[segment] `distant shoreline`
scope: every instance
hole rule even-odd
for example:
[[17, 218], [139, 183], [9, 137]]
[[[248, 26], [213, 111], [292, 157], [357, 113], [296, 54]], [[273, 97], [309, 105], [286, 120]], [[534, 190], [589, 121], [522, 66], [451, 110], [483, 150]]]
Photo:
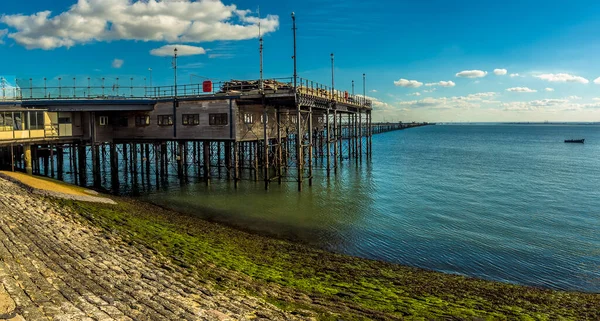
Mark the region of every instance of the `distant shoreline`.
[[437, 122], [436, 125], [600, 125], [600, 122]]

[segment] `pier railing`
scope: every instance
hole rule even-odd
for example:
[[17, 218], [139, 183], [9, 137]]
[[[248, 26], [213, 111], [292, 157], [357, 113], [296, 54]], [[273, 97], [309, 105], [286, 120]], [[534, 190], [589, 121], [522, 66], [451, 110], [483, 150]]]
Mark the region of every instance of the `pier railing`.
[[[167, 99], [176, 96], [181, 98], [211, 95], [243, 95], [285, 93], [294, 94], [293, 77], [258, 80], [236, 80], [212, 82], [211, 89], [207, 92], [202, 83], [162, 86], [148, 86], [145, 77], [142, 84], [139, 79], [129, 78], [97, 78], [93, 79], [89, 77], [81, 79], [73, 78], [69, 79], [58, 78], [50, 80], [44, 78], [42, 82], [31, 79], [25, 80], [17, 80], [17, 86], [13, 87], [0, 89], [0, 101], [10, 101], [67, 99]], [[342, 103], [371, 108], [373, 103], [364, 96], [351, 94], [347, 91], [335, 90], [330, 87], [311, 80], [299, 77], [297, 81], [297, 93]]]

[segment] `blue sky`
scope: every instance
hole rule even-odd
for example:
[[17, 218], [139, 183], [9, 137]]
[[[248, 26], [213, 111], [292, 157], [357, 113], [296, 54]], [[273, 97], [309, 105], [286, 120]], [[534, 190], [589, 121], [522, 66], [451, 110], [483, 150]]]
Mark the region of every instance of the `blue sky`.
[[[148, 83], [152, 67], [153, 85], [169, 85], [173, 80], [170, 57], [150, 54], [152, 50], [172, 44], [189, 46], [179, 61], [179, 82], [189, 83], [191, 74], [220, 79], [256, 79], [259, 74], [256, 10], [260, 6], [265, 43], [265, 77], [288, 77], [292, 75], [292, 40], [290, 12], [296, 12], [298, 27], [298, 75], [327, 84], [331, 83], [330, 53], [335, 52], [336, 88], [350, 90], [352, 80], [356, 81], [357, 92], [362, 91], [362, 72], [367, 74], [367, 95], [376, 101], [376, 119], [414, 121], [600, 121], [600, 18], [600, 3], [596, 1], [549, 2], [545, 1], [330, 1], [309, 0], [300, 2], [256, 0], [168, 2], [120, 0], [30, 0], [25, 3], [16, 1], [5, 2], [0, 9], [0, 55], [3, 59], [0, 75], [13, 75], [20, 79], [67, 78], [134, 78], [137, 84]], [[202, 78], [192, 77], [194, 83]]]

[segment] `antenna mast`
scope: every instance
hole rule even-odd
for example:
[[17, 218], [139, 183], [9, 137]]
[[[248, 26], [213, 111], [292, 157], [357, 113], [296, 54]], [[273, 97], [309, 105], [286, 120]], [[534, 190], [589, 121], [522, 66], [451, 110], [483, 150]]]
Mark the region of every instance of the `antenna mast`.
[[261, 32], [261, 24], [260, 7], [258, 7], [258, 13], [259, 21], [258, 25], [259, 31], [259, 39], [260, 47], [259, 45], [260, 57], [260, 89], [261, 93], [264, 92], [263, 75], [263, 40]]

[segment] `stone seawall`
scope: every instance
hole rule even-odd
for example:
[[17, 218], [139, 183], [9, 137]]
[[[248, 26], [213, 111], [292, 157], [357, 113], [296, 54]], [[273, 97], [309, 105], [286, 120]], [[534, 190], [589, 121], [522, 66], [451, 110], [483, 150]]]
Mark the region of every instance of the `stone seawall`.
[[127, 244], [118, 237], [83, 224], [71, 213], [45, 200], [43, 196], [33, 194], [13, 182], [0, 178], [0, 319], [7, 318], [14, 320], [216, 320], [296, 320], [300, 318], [281, 311], [274, 306], [259, 299], [231, 290], [218, 290], [194, 273], [172, 264], [166, 259], [143, 247]]

